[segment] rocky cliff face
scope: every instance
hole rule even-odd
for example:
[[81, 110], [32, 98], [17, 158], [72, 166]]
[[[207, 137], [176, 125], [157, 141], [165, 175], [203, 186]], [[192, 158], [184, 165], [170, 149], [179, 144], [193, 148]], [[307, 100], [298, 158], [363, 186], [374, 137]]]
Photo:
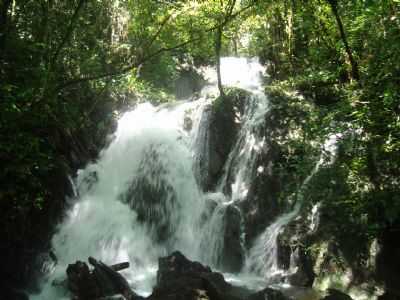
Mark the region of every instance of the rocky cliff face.
[[[387, 292], [383, 297], [397, 297], [398, 293], [391, 280], [398, 277], [388, 261], [394, 259], [395, 249], [399, 249], [392, 235], [382, 235], [382, 239], [370, 239], [359, 224], [355, 223], [344, 207], [335, 207], [334, 202], [338, 199], [348, 197], [349, 191], [343, 180], [344, 176], [343, 160], [346, 153], [346, 147], [351, 147], [352, 139], [351, 134], [344, 132], [338, 145], [338, 153], [333, 163], [321, 167], [306, 186], [299, 190], [299, 186], [318, 160], [317, 150], [323, 136], [312, 128], [316, 122], [315, 105], [310, 101], [296, 94], [288, 95], [272, 89], [269, 93], [272, 106], [269, 116], [277, 121], [272, 138], [277, 145], [279, 155], [275, 161], [275, 171], [278, 176], [281, 189], [278, 192], [280, 199], [290, 199], [294, 196], [297, 201], [302, 201], [302, 207], [297, 217], [284, 227], [278, 238], [278, 259], [280, 267], [287, 271], [286, 281], [296, 286], [312, 286], [318, 289], [336, 288], [348, 294], [369, 299], [377, 299], [386, 286]], [[345, 295], [337, 296], [341, 293], [337, 291], [325, 299], [348, 299]]]

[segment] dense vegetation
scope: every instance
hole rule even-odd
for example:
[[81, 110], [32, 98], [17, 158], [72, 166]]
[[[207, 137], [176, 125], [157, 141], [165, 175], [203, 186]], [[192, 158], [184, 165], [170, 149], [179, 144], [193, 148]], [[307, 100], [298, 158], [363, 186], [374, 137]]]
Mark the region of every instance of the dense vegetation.
[[[262, 58], [271, 65], [270, 72], [275, 80], [271, 85], [290, 92], [299, 91], [306, 98], [297, 110], [305, 112], [303, 138], [311, 140], [326, 137], [327, 133], [340, 133], [344, 141], [340, 158], [340, 174], [335, 174], [335, 178], [342, 179], [346, 192], [333, 198], [328, 202], [337, 212], [336, 216], [339, 224], [351, 219], [352, 223], [363, 226], [362, 231], [353, 231], [374, 236], [385, 227], [391, 227], [397, 222], [400, 211], [398, 172], [400, 160], [399, 153], [400, 132], [399, 113], [399, 95], [400, 66], [398, 61], [399, 53], [400, 32], [398, 16], [400, 5], [395, 1], [328, 1], [322, 5], [319, 1], [308, 1], [308, 4], [284, 3], [277, 3], [268, 6], [269, 14], [257, 16], [267, 20], [254, 34], [250, 49], [256, 53], [261, 53]], [[307, 103], [313, 105], [314, 109], [305, 109]], [[300, 167], [303, 162], [297, 161]]]
[[[53, 203], [62, 196], [55, 176], [64, 176], [83, 163], [71, 156], [71, 152], [86, 153], [86, 160], [95, 156], [111, 123], [113, 112], [146, 96], [158, 102], [173, 99], [174, 83], [184, 71], [200, 65], [218, 63], [220, 55], [257, 55], [267, 64], [272, 88], [276, 93], [301, 92], [305, 97], [304, 103], [296, 104], [303, 108], [310, 104], [314, 109], [303, 109], [306, 115], [301, 139], [322, 140], [328, 132], [339, 132], [351, 135], [351, 141], [344, 143], [339, 162], [340, 191], [329, 199], [339, 223], [371, 238], [378, 236], [384, 230], [399, 230], [400, 201], [399, 197], [400, 159], [400, 2], [396, 0], [366, 1], [337, 0], [279, 1], [178, 1], [132, 0], [70, 1], [48, 0], [31, 1], [3, 0], [0, 4], [0, 156], [2, 163], [0, 192], [2, 253], [13, 252], [17, 257], [30, 251], [35, 241], [41, 243], [43, 228], [49, 228], [52, 221], [49, 216], [60, 204]], [[303, 146], [289, 145], [288, 157], [298, 175], [306, 163]], [[331, 182], [329, 175], [321, 185]]]

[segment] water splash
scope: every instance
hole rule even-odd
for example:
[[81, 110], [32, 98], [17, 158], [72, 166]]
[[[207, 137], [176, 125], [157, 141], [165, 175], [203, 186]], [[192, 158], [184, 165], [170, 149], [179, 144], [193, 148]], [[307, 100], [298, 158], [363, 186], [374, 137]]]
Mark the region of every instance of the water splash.
[[340, 136], [336, 134], [333, 134], [328, 136], [328, 137], [321, 147], [321, 153], [319, 159], [310, 173], [303, 182], [296, 195], [296, 202], [293, 209], [289, 212], [278, 217], [255, 241], [253, 245], [248, 252], [243, 270], [243, 274], [255, 274], [266, 279], [264, 283], [269, 284], [279, 281], [286, 273], [286, 271], [280, 268], [278, 262], [278, 237], [286, 225], [288, 224], [297, 217], [302, 207], [304, 199], [304, 191], [312, 179], [318, 172], [321, 166], [325, 164], [332, 164], [335, 160], [337, 149], [337, 141]]
[[[117, 130], [109, 147], [102, 151], [98, 161], [79, 171], [75, 181], [76, 190], [73, 202], [52, 240], [52, 248], [59, 261], [42, 280], [42, 291], [36, 295], [31, 295], [31, 299], [69, 299], [63, 289], [57, 287], [57, 282], [63, 281], [67, 264], [93, 256], [108, 264], [124, 261], [130, 262], [131, 268], [122, 272], [134, 289], [143, 295], [149, 294], [154, 284], [158, 258], [173, 250], [179, 250], [192, 259], [196, 259], [212, 265], [217, 264], [223, 243], [222, 227], [225, 208], [232, 200], [219, 196], [215, 199], [216, 205], [211, 214], [207, 214], [207, 195], [203, 195], [196, 181], [196, 161], [206, 160], [203, 143], [206, 138], [206, 130], [208, 121], [206, 108], [211, 101], [206, 95], [197, 100], [165, 105], [157, 108], [148, 103], [138, 105], [136, 109], [123, 115], [119, 121]], [[266, 100], [261, 90], [261, 68], [257, 61], [240, 58], [222, 58], [222, 74], [225, 85], [241, 87], [253, 91], [255, 95], [251, 100], [242, 119], [243, 124], [239, 144], [229, 162], [233, 164], [242, 163], [234, 169], [240, 174], [235, 181], [234, 195], [240, 194], [243, 188], [249, 181], [241, 170], [252, 164], [253, 154], [262, 144], [255, 128], [262, 122], [266, 107]], [[204, 91], [217, 91], [215, 83], [211, 83]]]

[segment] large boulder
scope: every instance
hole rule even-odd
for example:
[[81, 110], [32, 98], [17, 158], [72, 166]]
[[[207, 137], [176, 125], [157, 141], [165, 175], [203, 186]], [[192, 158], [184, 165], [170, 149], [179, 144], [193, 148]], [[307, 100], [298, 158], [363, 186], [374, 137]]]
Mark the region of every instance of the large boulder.
[[400, 278], [400, 245], [399, 232], [395, 229], [400, 227], [400, 221], [392, 225], [394, 227], [390, 228], [390, 227], [383, 231], [378, 240], [379, 244], [379, 250], [377, 254], [376, 261], [376, 273], [379, 280], [385, 283], [386, 289], [385, 299], [400, 299], [400, 284], [399, 286]]
[[133, 181], [126, 192], [120, 196], [121, 201], [128, 204], [137, 214], [137, 220], [142, 223], [149, 226], [153, 239], [158, 242], [165, 242], [173, 233], [173, 225], [179, 223], [174, 212], [178, 210], [178, 205], [173, 187], [168, 182], [165, 176], [166, 171], [164, 169], [156, 146], [149, 148], [144, 157], [140, 163], [138, 175]]
[[177, 299], [188, 300], [208, 299], [213, 300], [235, 300], [239, 299], [237, 295], [241, 296], [247, 292], [244, 289], [236, 288], [226, 282], [221, 273], [213, 272], [210, 268], [199, 263], [191, 261], [185, 257], [181, 252], [175, 252], [170, 255], [159, 259], [159, 269], [157, 273], [157, 282], [152, 294], [148, 299], [150, 300], [167, 299], [173, 300]]
[[[79, 261], [72, 264], [69, 264], [66, 270], [67, 276], [66, 283], [69, 290], [72, 294], [74, 299], [88, 300], [103, 299], [109, 299], [106, 297], [112, 297], [118, 295], [124, 296], [124, 299], [133, 300], [139, 300], [144, 299], [137, 295], [130, 287], [128, 282], [118, 271], [129, 267], [129, 263], [121, 263], [109, 266], [89, 256], [88, 262], [94, 267], [91, 271], [85, 262]], [[63, 286], [64, 282], [60, 282], [58, 285]]]
[[180, 69], [178, 76], [174, 83], [175, 89], [175, 94], [178, 99], [184, 99], [189, 97], [195, 93], [200, 91], [204, 86], [206, 81], [204, 79], [195, 69], [189, 66]]
[[315, 274], [313, 268], [313, 263], [314, 263], [309, 251], [307, 251], [307, 246], [309, 242], [309, 222], [307, 216], [303, 216], [301, 217], [297, 217], [286, 225], [278, 236], [277, 240], [278, 254], [278, 264], [283, 270], [288, 270], [288, 274], [286, 277], [286, 281], [292, 285], [302, 287], [312, 287], [315, 278]]
[[226, 208], [224, 221], [225, 225], [224, 236], [224, 243], [221, 261], [221, 268], [226, 271], [231, 272], [239, 272], [242, 268], [244, 257], [244, 253], [241, 238], [241, 214], [238, 208], [233, 205], [231, 205]]
[[10, 300], [29, 300], [29, 296], [22, 291], [21, 291], [5, 286], [0, 285], [1, 291], [1, 299]]
[[246, 298], [246, 300], [289, 300], [281, 291], [269, 288], [267, 288], [263, 290], [253, 294]]
[[215, 187], [219, 179], [222, 174], [223, 168], [228, 157], [236, 140], [240, 125], [237, 121], [237, 116], [243, 113], [246, 100], [249, 95], [246, 91], [238, 89], [232, 89], [227, 91], [226, 95], [218, 97], [204, 113], [205, 119], [204, 121], [208, 123], [207, 133], [205, 136], [206, 149], [203, 150], [208, 154], [203, 160], [208, 162], [200, 168], [203, 175], [200, 184], [205, 191], [210, 191]]
[[328, 289], [327, 291], [327, 295], [321, 300], [353, 300], [350, 296], [338, 290], [334, 289]]
[[246, 199], [239, 204], [244, 216], [246, 239], [246, 245], [249, 246], [260, 233], [264, 231], [267, 226], [270, 225], [283, 210], [284, 204], [278, 201], [281, 187], [279, 176], [274, 172], [274, 163], [279, 155], [279, 150], [273, 142], [264, 146], [261, 152], [259, 153], [255, 163], [254, 177], [247, 193]]
[[305, 287], [311, 287], [314, 281], [315, 275], [313, 271], [313, 266], [310, 260], [305, 251], [304, 247], [299, 246], [291, 253], [291, 263], [294, 267], [294, 272], [287, 276], [287, 280], [291, 285]]

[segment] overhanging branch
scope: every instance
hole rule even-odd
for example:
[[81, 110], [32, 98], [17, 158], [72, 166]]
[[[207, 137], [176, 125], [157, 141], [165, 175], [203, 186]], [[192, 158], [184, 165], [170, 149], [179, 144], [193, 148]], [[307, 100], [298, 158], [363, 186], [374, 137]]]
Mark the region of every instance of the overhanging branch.
[[[198, 41], [202, 39], [202, 36], [196, 36], [198, 37], [193, 37], [183, 42], [170, 47], [163, 47], [148, 55], [143, 57], [140, 59], [121, 69], [113, 71], [95, 75], [90, 75], [68, 81], [61, 85], [56, 88], [56, 92], [59, 92], [67, 87], [85, 82], [102, 79], [110, 77], [115, 77], [123, 75], [138, 67], [146, 62], [159, 55], [165, 52], [167, 52], [182, 48], [190, 44]], [[204, 33], [208, 33], [225, 26], [231, 21], [238, 16], [252, 7], [257, 4], [258, 0], [253, 0], [250, 4], [236, 12], [226, 17], [222, 22], [215, 25], [204, 30]], [[152, 40], [156, 38], [160, 33], [162, 29], [169, 19], [168, 16], [161, 24], [159, 29], [156, 33], [152, 38]], [[150, 42], [153, 43], [154, 41]]]

